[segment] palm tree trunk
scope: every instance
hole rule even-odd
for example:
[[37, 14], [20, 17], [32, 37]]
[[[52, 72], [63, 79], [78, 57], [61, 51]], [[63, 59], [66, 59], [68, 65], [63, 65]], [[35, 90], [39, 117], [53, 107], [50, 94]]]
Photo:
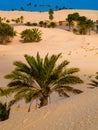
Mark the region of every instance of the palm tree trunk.
[[44, 96], [40, 98], [40, 103], [39, 107], [42, 107], [47, 105], [48, 103], [48, 96]]
[[49, 102], [51, 105], [51, 98], [49, 94]]
[[28, 111], [29, 112], [30, 112], [31, 106], [33, 102], [33, 100], [32, 100], [29, 106]]
[[35, 109], [39, 108], [38, 99], [36, 99], [36, 104]]

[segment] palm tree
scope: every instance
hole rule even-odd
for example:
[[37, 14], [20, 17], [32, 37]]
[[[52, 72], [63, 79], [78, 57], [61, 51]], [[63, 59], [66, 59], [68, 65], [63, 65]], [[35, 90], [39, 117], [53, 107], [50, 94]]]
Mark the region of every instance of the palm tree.
[[48, 13], [49, 15], [49, 19], [52, 21], [54, 17], [53, 16], [54, 12], [51, 8]]
[[73, 27], [73, 18], [72, 14], [69, 14], [66, 20], [68, 22], [69, 30], [70, 32], [72, 25]]
[[44, 23], [43, 21], [40, 21], [39, 24], [40, 27], [43, 27]]
[[24, 42], [38, 42], [42, 40], [41, 37], [42, 33], [41, 32], [38, 28], [35, 28], [31, 29], [27, 29], [21, 32], [21, 38], [22, 38]]
[[[36, 57], [27, 55], [24, 55], [25, 58], [27, 62], [27, 64], [24, 63], [20, 61], [13, 62], [16, 67], [14, 71], [12, 71], [12, 73], [5, 76], [5, 78], [10, 79], [11, 79], [11, 81], [8, 85], [9, 89], [8, 87], [7, 92], [12, 93], [10, 92], [15, 93], [15, 100], [19, 100], [23, 98], [24, 98], [26, 102], [30, 102], [32, 103], [33, 100], [37, 100], [40, 102], [39, 107], [42, 107], [48, 104], [48, 101], [50, 97], [51, 93], [56, 92], [61, 96], [69, 97], [69, 94], [66, 92], [72, 92], [76, 94], [77, 93], [81, 93], [82, 91], [69, 86], [69, 85], [73, 85], [79, 83], [83, 83], [83, 81], [77, 76], [73, 74], [79, 71], [79, 69], [77, 68], [68, 68], [67, 70], [66, 66], [70, 63], [66, 60], [65, 60], [58, 65], [56, 65], [57, 60], [61, 57], [61, 53], [57, 55], [52, 55], [50, 58], [47, 53], [44, 59], [40, 57], [39, 53], [38, 52]], [[31, 104], [29, 105], [31, 106]], [[30, 111], [30, 108], [29, 109]]]
[[22, 16], [20, 16], [20, 22], [23, 23], [24, 17]]
[[91, 19], [87, 19], [89, 20], [86, 20], [86, 26], [88, 30], [90, 36], [90, 32], [93, 27], [94, 27], [94, 23]]
[[91, 85], [95, 87], [98, 87], [98, 73], [97, 71], [95, 79], [97, 80], [91, 80], [91, 83], [88, 84]]

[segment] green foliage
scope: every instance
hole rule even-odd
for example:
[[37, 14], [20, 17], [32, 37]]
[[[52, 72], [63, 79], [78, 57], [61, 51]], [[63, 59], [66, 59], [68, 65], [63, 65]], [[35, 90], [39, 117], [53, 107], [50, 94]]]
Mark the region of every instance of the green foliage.
[[20, 18], [18, 18], [14, 21], [17, 23], [20, 23]]
[[49, 15], [49, 19], [52, 20], [53, 20], [54, 17], [53, 16], [54, 13], [52, 9], [50, 9], [48, 13]]
[[40, 20], [39, 25], [41, 28], [44, 24], [44, 22], [42, 21], [41, 22]]
[[6, 23], [10, 23], [10, 19], [9, 21], [7, 18]]
[[24, 17], [22, 16], [20, 16], [20, 23], [23, 23]]
[[26, 26], [30, 26], [33, 25], [29, 22], [25, 23]]
[[45, 27], [47, 27], [47, 22], [44, 22], [43, 25]]
[[41, 41], [41, 38], [42, 34], [40, 30], [36, 28], [32, 28], [34, 29], [27, 29], [21, 32], [21, 38], [22, 38], [24, 42], [37, 42]]
[[8, 24], [4, 23], [0, 23], [0, 43], [2, 44], [10, 42], [12, 39], [16, 34], [16, 33], [13, 28], [13, 27]]
[[70, 31], [71, 30], [71, 26], [73, 26], [73, 19], [72, 14], [69, 14], [66, 20], [68, 22], [69, 30]]
[[48, 26], [50, 28], [55, 28], [56, 27], [56, 23], [55, 22], [51, 22]]
[[0, 102], [0, 121], [3, 121], [8, 119], [9, 117], [10, 109], [8, 108], [6, 103], [4, 103], [4, 104]]
[[76, 21], [78, 24], [77, 28], [74, 28], [73, 31], [74, 33], [79, 34], [85, 35], [85, 34], [89, 33], [90, 36], [90, 30], [93, 29], [94, 25], [94, 23], [91, 19], [87, 19], [85, 16], [81, 16], [76, 12], [77, 13], [69, 14], [66, 20], [68, 23], [69, 29], [70, 31], [72, 26], [73, 28], [74, 23], [73, 25], [73, 21]]
[[25, 23], [26, 26], [37, 26], [38, 24], [36, 22], [32, 23], [30, 22]]
[[2, 22], [2, 18], [0, 16], [0, 24]]
[[37, 26], [37, 23], [35, 22], [31, 24], [33, 25], [31, 26]]
[[73, 33], [78, 34], [78, 31], [75, 27], [73, 30]]
[[15, 19], [12, 19], [12, 21], [18, 24], [19, 23], [23, 23], [24, 17], [22, 16], [19, 17]]
[[73, 13], [72, 15], [72, 19], [75, 21], [78, 21], [80, 16], [79, 13], [75, 12], [77, 13]]
[[95, 80], [91, 80], [91, 83], [88, 84], [95, 87], [98, 87], [98, 71], [96, 74]]
[[48, 13], [53, 15], [54, 13], [52, 9], [50, 9]]
[[52, 14], [50, 16], [49, 14], [49, 19], [52, 20], [54, 19], [52, 18], [54, 18]]
[[88, 32], [90, 36], [90, 30], [94, 27], [94, 23], [91, 19], [87, 19], [85, 16], [84, 16], [80, 17], [80, 18], [78, 22], [78, 27], [80, 35], [81, 34], [85, 34], [84, 35], [88, 33], [86, 32]]
[[98, 34], [98, 25], [96, 25], [96, 31]]
[[76, 94], [76, 93], [78, 94], [82, 92], [81, 90], [75, 89], [69, 86], [70, 85], [78, 84], [79, 83], [83, 83], [83, 82], [79, 77], [74, 74], [80, 71], [79, 70], [78, 68], [66, 68], [66, 66], [70, 63], [66, 60], [62, 61], [60, 64], [56, 64], [58, 60], [61, 56], [61, 54], [49, 56], [48, 54], [43, 58], [40, 57], [39, 53], [37, 53], [36, 57], [27, 55], [24, 56], [27, 62], [27, 64], [24, 63], [19, 61], [14, 62], [15, 67], [16, 66], [15, 70], [11, 73], [5, 76], [5, 78], [10, 79], [11, 81], [8, 85], [9, 88], [8, 89], [9, 94], [11, 93], [15, 93], [15, 97], [14, 95], [15, 100], [19, 100], [23, 98], [24, 98], [27, 103], [30, 102], [32, 102], [32, 100], [39, 100], [40, 102], [40, 107], [44, 106], [48, 104], [48, 98], [49, 98], [51, 93], [55, 91], [56, 92], [63, 96], [65, 96], [69, 97], [69, 95], [65, 92], [72, 92]]

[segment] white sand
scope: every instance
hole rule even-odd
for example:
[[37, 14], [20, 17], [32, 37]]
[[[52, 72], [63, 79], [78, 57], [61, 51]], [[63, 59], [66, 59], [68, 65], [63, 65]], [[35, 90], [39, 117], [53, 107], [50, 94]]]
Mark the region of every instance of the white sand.
[[[84, 93], [80, 95], [74, 96], [68, 99], [58, 101], [57, 103], [53, 103], [50, 105], [39, 110], [35, 111], [32, 110], [29, 114], [23, 108], [23, 110], [15, 111], [15, 109], [12, 110], [10, 119], [8, 121], [2, 122], [0, 124], [0, 130], [19, 130], [17, 129], [24, 130], [80, 130], [97, 130], [98, 128], [98, 89], [89, 90], [87, 87], [88, 87], [87, 83], [90, 82], [89, 76], [94, 76], [97, 71], [98, 73], [98, 34], [86, 35], [87, 36], [75, 35], [73, 33], [65, 31], [66, 30], [56, 29], [40, 28], [40, 31], [41, 29], [43, 34], [42, 37], [42, 41], [38, 43], [30, 43], [24, 44], [20, 42], [20, 40], [19, 33], [24, 29], [30, 27], [22, 26], [15, 26], [15, 29], [18, 33], [18, 34], [9, 45], [0, 45], [0, 86], [5, 88], [6, 84], [7, 86], [8, 80], [4, 79], [4, 75], [5, 75], [11, 72], [14, 68], [13, 64], [12, 66], [13, 61], [20, 60], [21, 60], [25, 61], [23, 55], [26, 54], [34, 55], [35, 56], [38, 51], [43, 58], [48, 52], [50, 56], [52, 54], [57, 54], [61, 52], [62, 52], [62, 56], [61, 60], [65, 59], [70, 61], [69, 67], [79, 67], [80, 71], [78, 75], [84, 80], [85, 84], [81, 85], [78, 85], [74, 86], [80, 89], [85, 91], [84, 92]], [[2, 12], [1, 10], [0, 15], [1, 17], [5, 17], [9, 19], [20, 17], [21, 15], [25, 17], [24, 18], [25, 22], [30, 21], [34, 22], [37, 21], [44, 20], [48, 20], [48, 13], [43, 13], [21, 12], [16, 11], [10, 12]], [[55, 21], [64, 20], [67, 16], [68, 13], [78, 12], [81, 14], [79, 15], [84, 15], [91, 19], [96, 20], [98, 19], [98, 11], [89, 11], [81, 10], [83, 11], [73, 10], [64, 10], [62, 11], [57, 11], [54, 15]]]

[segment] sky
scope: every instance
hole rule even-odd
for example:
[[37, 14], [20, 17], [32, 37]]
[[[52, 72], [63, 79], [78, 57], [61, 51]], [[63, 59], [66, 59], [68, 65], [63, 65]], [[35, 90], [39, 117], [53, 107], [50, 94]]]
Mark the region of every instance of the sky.
[[[82, 9], [85, 9], [98, 10], [98, 0], [4, 0], [0, 1], [0, 10], [8, 10], [15, 9], [19, 10], [22, 6], [24, 9], [25, 10], [40, 11], [42, 10], [43, 11], [49, 10], [51, 8], [55, 9], [55, 7], [57, 4], [59, 8], [65, 7], [66, 8]], [[27, 6], [28, 3], [31, 3], [31, 5]], [[33, 6], [36, 5], [36, 7]], [[49, 5], [51, 6], [46, 6]]]

